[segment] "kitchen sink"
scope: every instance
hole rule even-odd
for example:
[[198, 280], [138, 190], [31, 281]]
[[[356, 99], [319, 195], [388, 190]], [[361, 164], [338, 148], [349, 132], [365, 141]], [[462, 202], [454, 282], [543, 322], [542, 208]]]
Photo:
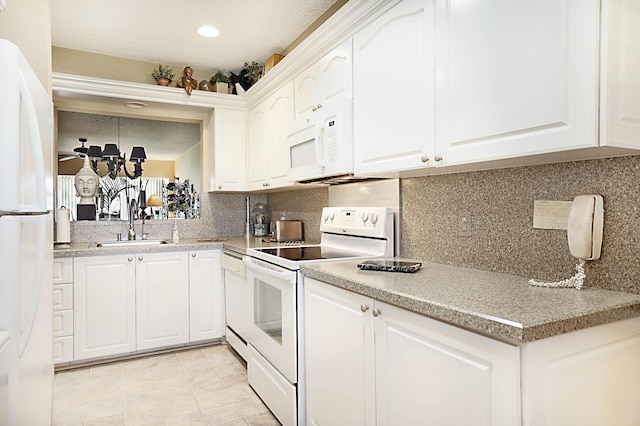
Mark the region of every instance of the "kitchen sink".
[[121, 247], [147, 246], [151, 246], [167, 244], [169, 243], [165, 240], [121, 240], [123, 241], [118, 241], [100, 242], [96, 244], [96, 247], [106, 248]]

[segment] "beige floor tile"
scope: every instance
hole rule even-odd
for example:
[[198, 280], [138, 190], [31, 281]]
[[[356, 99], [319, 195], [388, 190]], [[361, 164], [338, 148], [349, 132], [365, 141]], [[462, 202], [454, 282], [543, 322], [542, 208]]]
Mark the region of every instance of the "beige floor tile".
[[135, 359], [62, 372], [55, 375], [54, 396], [54, 426], [108, 426], [112, 425], [143, 426], [219, 425], [223, 426], [278, 425], [277, 421], [247, 383], [246, 368], [225, 344]]

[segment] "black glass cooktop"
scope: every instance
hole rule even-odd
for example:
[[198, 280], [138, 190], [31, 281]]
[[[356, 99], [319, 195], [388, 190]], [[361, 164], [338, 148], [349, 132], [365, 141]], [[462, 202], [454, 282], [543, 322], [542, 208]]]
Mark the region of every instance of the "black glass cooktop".
[[309, 246], [305, 247], [292, 247], [262, 248], [258, 250], [271, 255], [290, 260], [298, 261], [345, 258], [362, 256], [362, 254], [358, 253], [320, 246]]

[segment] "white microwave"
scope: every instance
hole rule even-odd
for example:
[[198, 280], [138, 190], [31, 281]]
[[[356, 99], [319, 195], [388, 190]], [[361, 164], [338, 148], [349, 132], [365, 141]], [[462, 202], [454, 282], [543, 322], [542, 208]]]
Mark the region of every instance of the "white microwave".
[[353, 174], [353, 99], [343, 99], [333, 101], [315, 110], [307, 117], [294, 122], [290, 126], [288, 134], [289, 160], [289, 179], [296, 182], [305, 183], [320, 181], [326, 178]]

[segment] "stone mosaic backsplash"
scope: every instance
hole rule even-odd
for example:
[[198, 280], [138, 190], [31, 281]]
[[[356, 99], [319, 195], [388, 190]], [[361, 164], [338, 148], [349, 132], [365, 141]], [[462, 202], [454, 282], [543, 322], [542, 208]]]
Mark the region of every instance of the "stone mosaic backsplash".
[[[640, 156], [624, 157], [536, 166], [404, 179], [401, 183], [402, 202], [401, 247], [402, 256], [493, 271], [511, 273], [544, 280], [557, 280], [569, 277], [575, 273], [576, 260], [570, 255], [565, 230], [534, 229], [532, 225], [534, 200], [571, 200], [579, 194], [598, 194], [604, 197], [604, 227], [601, 260], [587, 262], [585, 285], [640, 294], [640, 262], [637, 251], [640, 246]], [[470, 213], [472, 218], [471, 236], [461, 236], [459, 221], [461, 214]]]

